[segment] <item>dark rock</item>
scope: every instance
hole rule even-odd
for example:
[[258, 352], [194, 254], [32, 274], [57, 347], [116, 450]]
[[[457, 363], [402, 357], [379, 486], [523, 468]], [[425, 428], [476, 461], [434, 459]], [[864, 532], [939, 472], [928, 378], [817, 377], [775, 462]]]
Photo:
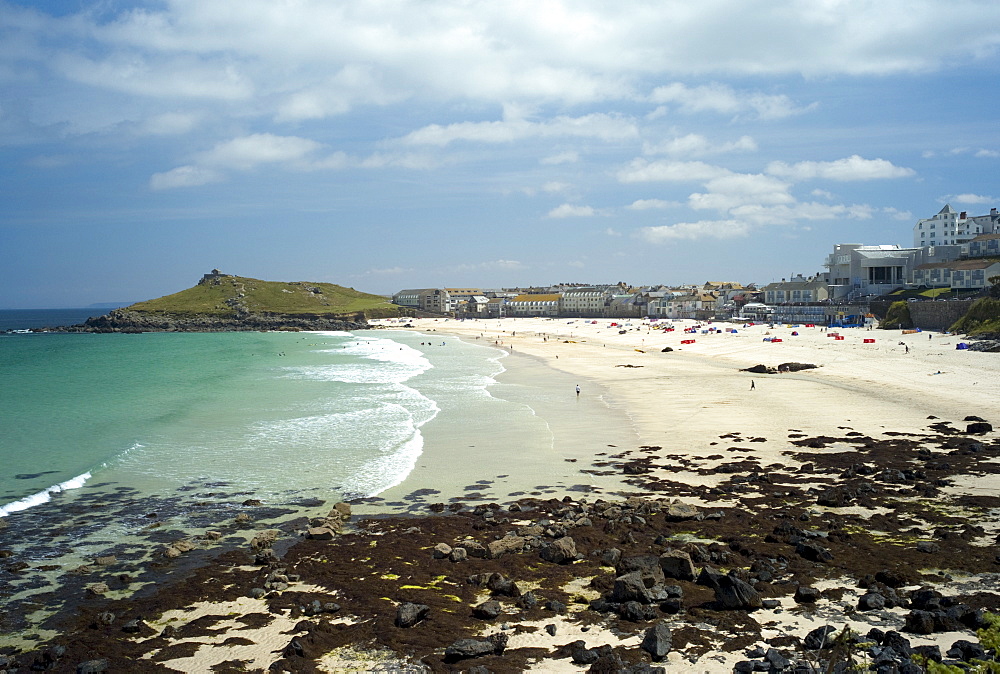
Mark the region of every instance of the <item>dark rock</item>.
[[639, 572], [646, 587], [651, 587], [655, 584], [662, 584], [665, 579], [664, 575], [659, 563], [659, 557], [656, 555], [637, 555], [639, 556], [623, 557], [616, 567], [616, 571], [619, 577], [635, 571]]
[[986, 652], [981, 644], [972, 642], [965, 640], [957, 640], [945, 654], [950, 658], [954, 658], [966, 662], [970, 662], [975, 659], [983, 661], [986, 657]]
[[924, 553], [932, 554], [940, 552], [940, 546], [934, 542], [926, 541], [919, 541], [916, 546], [916, 551]]
[[887, 569], [879, 571], [875, 575], [875, 580], [893, 588], [898, 588], [907, 585], [911, 583], [911, 578], [905, 573], [900, 571]]
[[761, 608], [761, 598], [759, 593], [747, 583], [731, 575], [719, 576], [718, 585], [715, 589], [715, 595], [716, 599], [724, 609], [751, 609]]
[[706, 565], [702, 569], [697, 579], [697, 584], [709, 587], [713, 589], [717, 588], [719, 584], [719, 579], [723, 577], [723, 575], [711, 566]]
[[622, 555], [621, 551], [615, 547], [602, 552], [601, 557], [601, 564], [604, 566], [608, 566], [613, 567], [617, 566], [621, 559]]
[[913, 647], [913, 653], [922, 657], [928, 660], [931, 660], [935, 662], [941, 662], [942, 658], [942, 654], [939, 646], [935, 645], [923, 645], [919, 646]]
[[489, 600], [473, 608], [472, 613], [474, 617], [486, 620], [492, 620], [498, 617], [502, 612], [502, 606], [497, 600]]
[[672, 578], [680, 580], [691, 581], [695, 580], [695, 572], [691, 557], [687, 552], [676, 550], [673, 550], [663, 553], [659, 558], [659, 565], [665, 578]]
[[817, 650], [825, 648], [831, 648], [833, 645], [833, 640], [829, 635], [836, 632], [836, 628], [830, 625], [826, 625], [815, 629], [809, 632], [803, 641], [804, 647], [809, 650]]
[[643, 581], [643, 577], [639, 571], [633, 571], [615, 579], [613, 589], [609, 598], [615, 602], [621, 602], [636, 601], [644, 603], [649, 603], [653, 601], [652, 594]]
[[855, 492], [844, 487], [834, 487], [821, 492], [817, 500], [817, 504], [821, 506], [832, 507], [844, 507], [850, 504], [856, 496]]
[[494, 594], [516, 598], [521, 596], [521, 592], [518, 586], [513, 580], [505, 578], [502, 574], [494, 573], [489, 576], [486, 584], [487, 588]]
[[132, 634], [136, 634], [142, 631], [144, 624], [141, 620], [137, 619], [133, 619], [125, 623], [122, 627], [122, 631], [126, 633]]
[[654, 662], [659, 662], [663, 660], [670, 651], [672, 647], [672, 634], [668, 625], [661, 621], [652, 626], [647, 630], [641, 643], [640, 648], [650, 654]]
[[796, 603], [814, 603], [819, 599], [821, 595], [820, 591], [812, 587], [798, 586], [795, 592], [793, 598]]
[[618, 612], [619, 617], [627, 621], [636, 622], [651, 620], [657, 617], [656, 608], [651, 606], [645, 605], [635, 601], [629, 601], [620, 605]]
[[484, 640], [474, 639], [460, 639], [445, 649], [445, 661], [450, 662], [492, 654], [501, 655], [505, 649], [509, 637], [505, 634], [497, 633]]
[[966, 429], [966, 433], [971, 434], [983, 434], [991, 432], [993, 429], [992, 425], [986, 422], [981, 421], [979, 422], [969, 423]]
[[558, 614], [562, 614], [566, 613], [567, 609], [566, 605], [556, 600], [552, 600], [546, 603], [545, 608], [554, 612]]
[[662, 612], [672, 615], [679, 613], [683, 608], [681, 598], [668, 598], [660, 603], [659, 607]]
[[858, 610], [864, 611], [881, 610], [885, 608], [886, 604], [886, 600], [881, 594], [869, 592], [859, 598], [857, 605]]
[[905, 617], [904, 631], [916, 634], [930, 634], [934, 632], [934, 614], [928, 611], [918, 610], [913, 610]]
[[538, 603], [537, 597], [533, 591], [528, 591], [519, 598], [517, 602], [517, 606], [523, 609], [532, 609], [536, 607]]
[[791, 661], [786, 658], [775, 648], [769, 648], [765, 654], [765, 658], [770, 666], [771, 670], [780, 672], [791, 665]]
[[555, 624], [547, 624], [544, 629], [552, 637], [556, 636], [557, 629]]
[[430, 610], [429, 606], [421, 604], [407, 602], [402, 604], [398, 607], [395, 621], [396, 627], [407, 628], [412, 627], [425, 618]]
[[813, 541], [799, 541], [796, 546], [796, 553], [809, 561], [826, 562], [830, 561], [834, 558], [828, 549]]
[[544, 560], [557, 564], [567, 564], [578, 560], [578, 555], [574, 540], [570, 536], [565, 536], [554, 541], [542, 549], [539, 556]]
[[904, 637], [898, 632], [893, 630], [886, 633], [882, 642], [883, 646], [890, 647], [898, 654], [904, 657], [909, 657], [912, 653], [912, 649], [909, 640]]
[[100, 658], [102, 659], [94, 659], [82, 662], [77, 665], [76, 670], [77, 674], [102, 674], [109, 671], [109, 661], [106, 659]]
[[595, 663], [599, 657], [597, 651], [593, 649], [580, 648], [573, 651], [571, 658], [575, 664], [588, 665]]

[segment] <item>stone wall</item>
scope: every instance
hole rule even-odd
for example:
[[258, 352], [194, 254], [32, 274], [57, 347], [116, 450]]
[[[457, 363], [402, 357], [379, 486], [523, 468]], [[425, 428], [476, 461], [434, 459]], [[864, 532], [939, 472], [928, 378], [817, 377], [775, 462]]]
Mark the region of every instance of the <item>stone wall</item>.
[[914, 323], [914, 326], [923, 330], [945, 330], [962, 317], [969, 309], [974, 300], [948, 300], [946, 301], [929, 301], [909, 302], [910, 315]]

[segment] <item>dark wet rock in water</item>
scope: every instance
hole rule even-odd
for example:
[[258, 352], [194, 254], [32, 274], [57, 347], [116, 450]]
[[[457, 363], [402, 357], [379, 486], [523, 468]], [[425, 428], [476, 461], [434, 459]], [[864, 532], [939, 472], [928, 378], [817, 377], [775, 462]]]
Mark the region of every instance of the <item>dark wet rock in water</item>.
[[426, 617], [430, 610], [428, 606], [421, 604], [407, 602], [402, 604], [398, 607], [395, 622], [396, 626], [403, 628], [409, 628], [415, 625]]

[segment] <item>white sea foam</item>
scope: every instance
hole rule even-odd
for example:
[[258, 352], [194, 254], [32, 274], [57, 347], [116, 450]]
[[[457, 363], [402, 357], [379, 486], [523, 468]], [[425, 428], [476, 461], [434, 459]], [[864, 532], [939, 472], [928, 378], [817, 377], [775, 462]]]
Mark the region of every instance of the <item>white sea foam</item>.
[[346, 343], [342, 348], [320, 350], [319, 353], [339, 354], [360, 357], [366, 360], [380, 362], [379, 368], [365, 363], [332, 363], [327, 365], [284, 368], [289, 378], [364, 384], [381, 383], [396, 383], [405, 381], [434, 367], [420, 351], [389, 339], [373, 338]]
[[51, 499], [52, 495], [63, 491], [82, 487], [91, 476], [91, 473], [87, 472], [58, 484], [54, 485], [34, 494], [13, 502], [0, 506], [0, 517], [4, 517], [12, 513], [22, 511], [47, 502]]

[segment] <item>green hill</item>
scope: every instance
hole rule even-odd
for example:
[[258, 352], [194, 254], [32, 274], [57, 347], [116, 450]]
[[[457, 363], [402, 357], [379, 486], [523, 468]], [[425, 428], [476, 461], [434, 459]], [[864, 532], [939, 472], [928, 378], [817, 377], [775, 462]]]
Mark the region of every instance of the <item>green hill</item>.
[[354, 317], [375, 318], [399, 315], [399, 308], [383, 296], [370, 294], [328, 283], [306, 282], [279, 282], [213, 273], [207, 275], [194, 287], [156, 299], [140, 302], [127, 307], [125, 311], [149, 315], [168, 315], [180, 317], [196, 317], [237, 318], [250, 315], [271, 315], [332, 317]]

